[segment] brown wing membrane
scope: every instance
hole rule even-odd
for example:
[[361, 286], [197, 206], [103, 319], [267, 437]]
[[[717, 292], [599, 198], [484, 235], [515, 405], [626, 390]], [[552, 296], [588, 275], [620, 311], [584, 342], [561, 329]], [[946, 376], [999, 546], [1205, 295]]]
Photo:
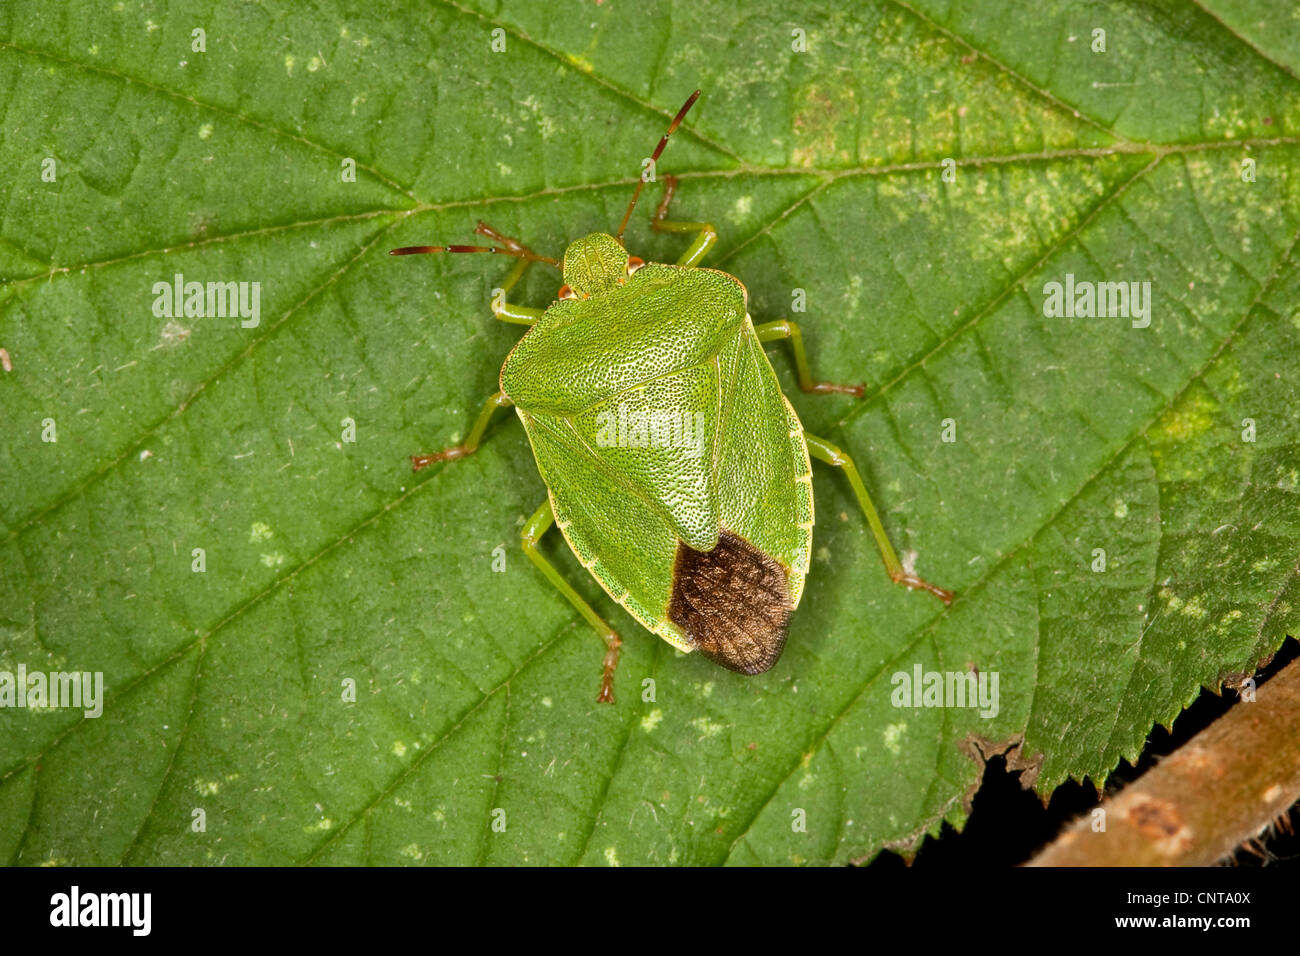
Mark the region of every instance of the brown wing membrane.
[[733, 671], [756, 675], [769, 669], [779, 658], [786, 639], [791, 608], [786, 572], [781, 564], [744, 539], [723, 528], [716, 548], [702, 553], [679, 541], [675, 562], [669, 619], [680, 627], [704, 656]]

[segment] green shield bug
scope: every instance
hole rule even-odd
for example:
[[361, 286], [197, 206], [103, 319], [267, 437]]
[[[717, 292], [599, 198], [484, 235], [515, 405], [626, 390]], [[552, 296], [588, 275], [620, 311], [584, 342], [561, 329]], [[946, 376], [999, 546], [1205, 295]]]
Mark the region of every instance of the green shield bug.
[[[684, 652], [697, 651], [726, 668], [745, 674], [763, 673], [778, 660], [809, 569], [814, 516], [810, 456], [845, 471], [893, 581], [951, 602], [953, 596], [902, 566], [851, 457], [830, 443], [804, 431], [761, 346], [781, 338], [791, 344], [800, 386], [805, 392], [863, 395], [863, 387], [813, 381], [798, 325], [785, 319], [754, 325], [747, 311], [747, 290], [737, 278], [718, 270], [697, 267], [718, 237], [712, 224], [665, 219], [677, 182], [665, 176], [665, 193], [650, 223], [656, 231], [695, 235], [676, 264], [646, 263], [627, 254], [622, 237], [645, 182], [641, 176], [616, 235], [594, 233], [570, 243], [560, 264], [480, 222], [477, 231], [496, 245], [417, 246], [392, 250], [392, 254], [483, 252], [519, 258], [502, 287], [507, 293], [534, 261], [560, 268], [565, 284], [545, 311], [494, 300], [495, 318], [531, 326], [504, 361], [497, 392], [489, 398], [464, 442], [436, 453], [411, 457], [415, 469], [473, 454], [496, 410], [515, 406], [549, 495], [523, 528], [522, 545], [529, 558], [603, 638], [606, 646], [599, 702], [611, 702], [621, 639], [537, 548], [541, 536], [555, 523], [583, 567], [642, 625]], [[679, 110], [651, 157], [652, 168], [697, 97], [698, 89]]]

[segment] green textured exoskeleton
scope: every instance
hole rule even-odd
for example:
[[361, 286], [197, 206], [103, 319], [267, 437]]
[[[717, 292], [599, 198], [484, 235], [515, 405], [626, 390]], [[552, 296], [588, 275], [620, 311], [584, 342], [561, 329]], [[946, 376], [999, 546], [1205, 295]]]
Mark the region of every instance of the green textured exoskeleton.
[[[511, 352], [501, 371], [501, 393], [513, 402], [529, 436], [557, 524], [582, 564], [641, 624], [684, 651], [698, 650], [730, 668], [752, 674], [767, 670], [781, 652], [788, 613], [798, 604], [810, 559], [813, 507], [809, 458], [799, 420], [782, 393], [746, 311], [746, 292], [738, 280], [722, 271], [648, 263], [629, 275], [627, 253], [611, 236], [596, 234], [571, 244], [565, 256], [565, 278], [576, 297], [555, 302]], [[719, 584], [726, 573], [757, 592], [726, 617], [714, 617], [707, 584]], [[711, 568], [707, 558], [726, 534], [738, 566]]]
[[[755, 327], [747, 311], [747, 290], [726, 272], [695, 267], [717, 237], [712, 225], [664, 219], [676, 182], [667, 176], [665, 195], [651, 223], [657, 231], [696, 232], [696, 239], [677, 264], [648, 264], [628, 255], [620, 239], [641, 190], [639, 183], [616, 237], [598, 232], [572, 242], [561, 267], [566, 285], [545, 312], [497, 301], [497, 317], [531, 326], [501, 367], [500, 391], [491, 397], [464, 443], [432, 455], [413, 457], [416, 468], [474, 452], [494, 410], [514, 405], [528, 435], [548, 497], [523, 530], [524, 549], [539, 567], [607, 642], [600, 701], [610, 700], [620, 639], [536, 548], [537, 540], [554, 522], [579, 560], [610, 596], [644, 626], [685, 652], [697, 651], [734, 671], [757, 675], [778, 659], [809, 568], [814, 517], [810, 455], [845, 469], [894, 580], [950, 600], [952, 595], [901, 567], [851, 459], [831, 444], [805, 433], [762, 348], [764, 340], [790, 339], [803, 390], [861, 395], [863, 388], [812, 381], [798, 327], [785, 319]], [[532, 261], [553, 262], [480, 222], [478, 231], [501, 245], [410, 247], [393, 252], [497, 252], [521, 259], [504, 286], [508, 292]], [[651, 157], [655, 163], [699, 91], [681, 109]]]

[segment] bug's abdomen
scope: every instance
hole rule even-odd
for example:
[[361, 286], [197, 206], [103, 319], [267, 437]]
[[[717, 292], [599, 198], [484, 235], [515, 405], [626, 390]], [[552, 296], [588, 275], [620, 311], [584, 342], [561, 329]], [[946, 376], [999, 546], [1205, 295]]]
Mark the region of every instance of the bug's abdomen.
[[792, 607], [786, 568], [743, 538], [724, 528], [715, 547], [709, 552], [699, 552], [682, 542], [678, 548], [673, 577], [673, 592], [668, 615], [697, 650], [716, 663], [740, 673], [757, 674], [768, 670], [778, 659], [784, 647]]

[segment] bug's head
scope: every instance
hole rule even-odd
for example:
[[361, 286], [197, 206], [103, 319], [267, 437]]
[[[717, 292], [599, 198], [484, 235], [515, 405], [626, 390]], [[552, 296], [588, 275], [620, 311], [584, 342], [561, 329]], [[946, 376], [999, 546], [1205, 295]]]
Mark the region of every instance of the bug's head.
[[607, 291], [623, 283], [629, 274], [629, 255], [622, 245], [612, 236], [604, 233], [593, 233], [570, 244], [566, 250], [563, 263], [563, 273], [565, 284], [575, 297], [584, 298]]

